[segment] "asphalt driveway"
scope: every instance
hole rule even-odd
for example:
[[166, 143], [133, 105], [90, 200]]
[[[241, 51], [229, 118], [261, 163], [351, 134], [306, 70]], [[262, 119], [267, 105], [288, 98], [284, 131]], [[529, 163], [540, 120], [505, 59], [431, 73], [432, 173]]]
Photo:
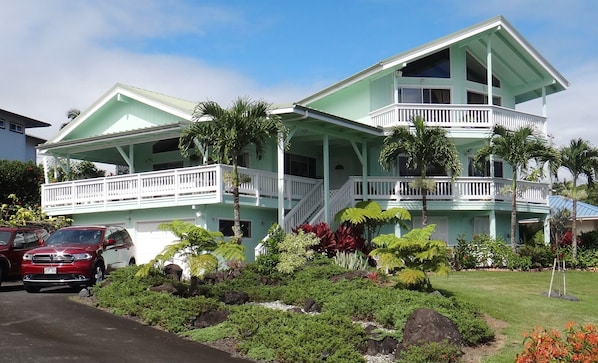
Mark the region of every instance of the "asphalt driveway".
[[4, 282], [0, 288], [0, 362], [23, 363], [53, 362], [144, 363], [180, 362], [231, 363], [249, 362], [250, 361], [232, 357], [227, 353], [193, 342], [182, 339], [172, 334], [70, 300], [77, 293], [67, 289], [58, 289], [44, 290], [37, 294], [29, 294], [24, 291], [21, 283]]

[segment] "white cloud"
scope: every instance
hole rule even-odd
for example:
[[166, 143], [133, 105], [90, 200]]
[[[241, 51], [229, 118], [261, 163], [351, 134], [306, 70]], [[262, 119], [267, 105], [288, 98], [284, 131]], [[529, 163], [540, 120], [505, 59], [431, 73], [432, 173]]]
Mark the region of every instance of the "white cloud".
[[147, 55], [147, 49], [156, 38], [188, 36], [201, 38], [210, 27], [219, 27], [244, 23], [238, 14], [216, 8], [192, 6], [182, 2], [144, 1], [142, 6], [133, 1], [76, 2], [72, 1], [10, 1], [0, 14], [3, 76], [0, 85], [1, 108], [53, 124], [51, 128], [30, 129], [27, 133], [47, 139], [56, 132], [61, 124], [67, 121], [66, 111], [72, 108], [86, 109], [113, 85], [118, 82], [194, 101], [209, 99], [225, 103], [238, 96], [262, 98], [270, 102], [280, 102], [298, 99], [308, 92], [304, 89], [282, 86], [266, 88], [237, 71], [208, 64], [199, 59], [184, 55], [163, 54], [159, 48]]

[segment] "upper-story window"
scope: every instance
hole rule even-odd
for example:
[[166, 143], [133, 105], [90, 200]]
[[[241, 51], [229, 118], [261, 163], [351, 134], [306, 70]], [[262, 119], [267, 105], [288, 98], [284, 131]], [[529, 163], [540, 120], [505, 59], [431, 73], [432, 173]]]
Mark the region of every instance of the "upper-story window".
[[0, 129], [5, 129], [5, 120], [0, 118]]
[[398, 89], [398, 103], [421, 103], [444, 104], [450, 104], [450, 90], [448, 89], [417, 88], [402, 87]]
[[9, 130], [13, 132], [19, 133], [23, 133], [23, 127], [22, 125], [10, 122], [9, 125]]
[[[468, 91], [467, 94], [467, 103], [470, 104], [488, 104], [488, 96], [485, 94], [474, 92]], [[498, 96], [493, 96], [493, 105], [500, 106], [501, 106], [502, 102], [500, 97]]]
[[300, 155], [293, 154], [289, 154], [285, 153], [284, 158], [284, 173], [292, 175], [312, 178], [316, 178], [316, 159], [311, 157]]
[[179, 147], [179, 139], [177, 138], [172, 138], [174, 139], [169, 139], [161, 140], [157, 142], [152, 145], [152, 153], [156, 154], [166, 152], [177, 151], [179, 150], [178, 145]]
[[[486, 85], [488, 84], [487, 79], [487, 68], [480, 62], [468, 52], [466, 54], [466, 80]], [[501, 84], [500, 80], [495, 76], [493, 74], [492, 80], [493, 87], [501, 88]]]
[[405, 67], [400, 70], [400, 74], [404, 77], [429, 78], [450, 78], [450, 52], [448, 48], [409, 63]]

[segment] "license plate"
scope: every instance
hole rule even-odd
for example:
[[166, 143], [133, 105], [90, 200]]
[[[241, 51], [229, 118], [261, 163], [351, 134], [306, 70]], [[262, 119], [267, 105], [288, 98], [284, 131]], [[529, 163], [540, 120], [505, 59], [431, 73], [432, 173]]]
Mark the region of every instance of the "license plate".
[[44, 274], [55, 274], [57, 273], [56, 268], [57, 267], [45, 267], [44, 270]]

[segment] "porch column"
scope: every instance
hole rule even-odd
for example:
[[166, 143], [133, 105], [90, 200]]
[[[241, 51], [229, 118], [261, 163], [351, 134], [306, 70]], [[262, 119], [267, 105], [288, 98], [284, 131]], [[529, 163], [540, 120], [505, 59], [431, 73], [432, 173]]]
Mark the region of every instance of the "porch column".
[[328, 224], [330, 224], [329, 199], [330, 192], [329, 191], [330, 175], [329, 166], [330, 168], [329, 155], [329, 137], [326, 133], [323, 137], [323, 155], [324, 163], [323, 167], [324, 173], [324, 221]]
[[284, 208], [284, 195], [285, 191], [284, 184], [284, 146], [285, 142], [283, 133], [279, 132], [277, 139], [277, 166], [278, 188], [278, 225], [282, 228], [284, 228], [285, 209]]
[[497, 234], [496, 227], [496, 214], [495, 210], [491, 210], [490, 212], [489, 219], [489, 229], [490, 237], [494, 239], [496, 239]]
[[544, 241], [545, 245], [551, 245], [550, 225], [550, 216], [548, 213], [544, 218], [544, 222], [543, 220], [544, 226]]
[[492, 34], [494, 33], [488, 34], [487, 49], [487, 89], [488, 105], [493, 105], [493, 94], [492, 71]]

